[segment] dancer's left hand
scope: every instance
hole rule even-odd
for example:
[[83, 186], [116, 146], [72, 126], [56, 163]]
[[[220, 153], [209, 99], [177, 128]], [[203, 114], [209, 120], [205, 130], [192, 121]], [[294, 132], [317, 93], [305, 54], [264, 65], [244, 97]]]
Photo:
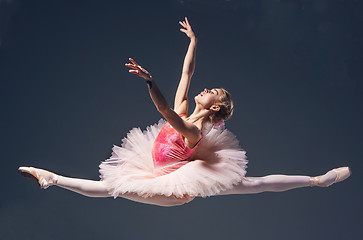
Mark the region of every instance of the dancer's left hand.
[[132, 62], [131, 63], [127, 63], [124, 65], [133, 69], [132, 71], [130, 68], [129, 72], [137, 75], [145, 79], [146, 80], [152, 80], [152, 76], [151, 75], [147, 70], [143, 68], [138, 64], [137, 65], [136, 61], [131, 58], [128, 59]]

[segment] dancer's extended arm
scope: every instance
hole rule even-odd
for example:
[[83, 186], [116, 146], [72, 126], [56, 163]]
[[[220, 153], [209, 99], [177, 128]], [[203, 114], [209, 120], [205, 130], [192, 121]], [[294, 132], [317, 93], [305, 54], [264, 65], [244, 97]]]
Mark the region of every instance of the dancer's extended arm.
[[200, 130], [195, 125], [184, 120], [172, 109], [169, 106], [166, 100], [158, 88], [154, 80], [149, 72], [138, 64], [131, 58], [130, 59], [131, 63], [124, 64], [129, 67], [133, 69], [128, 71], [137, 75], [145, 79], [147, 83], [150, 95], [157, 109], [174, 128], [176, 130], [186, 138], [187, 138], [190, 145], [193, 146], [199, 141], [200, 137]]
[[174, 111], [180, 114], [188, 114], [188, 92], [190, 84], [190, 81], [195, 69], [196, 49], [197, 40], [195, 35], [186, 17], [184, 22], [179, 21], [180, 25], [185, 28], [180, 29], [180, 31], [184, 32], [190, 39], [189, 47], [184, 60], [181, 79], [179, 83], [175, 98], [174, 105]]

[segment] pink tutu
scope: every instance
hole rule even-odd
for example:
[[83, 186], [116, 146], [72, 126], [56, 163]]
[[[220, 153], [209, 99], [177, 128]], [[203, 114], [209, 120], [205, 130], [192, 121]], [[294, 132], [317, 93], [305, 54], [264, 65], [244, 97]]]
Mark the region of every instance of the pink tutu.
[[246, 173], [247, 162], [246, 157], [246, 153], [239, 145], [239, 143], [234, 134], [225, 129], [216, 129], [209, 126], [207, 130], [203, 131], [203, 138], [189, 162], [182, 162], [174, 170], [161, 174], [154, 167], [152, 152], [154, 141], [166, 121], [161, 119], [158, 123], [148, 127], [143, 133], [139, 128], [132, 129], [123, 140], [122, 147], [114, 146], [112, 156], [108, 159], [100, 164], [100, 173], [101, 180], [107, 184], [110, 194], [116, 198], [119, 194], [134, 193], [143, 197], [150, 197], [154, 195], [159, 195], [172, 196], [183, 198], [186, 194], [192, 197], [201, 196], [203, 197], [215, 195], [224, 190], [230, 189], [236, 184], [242, 181]]

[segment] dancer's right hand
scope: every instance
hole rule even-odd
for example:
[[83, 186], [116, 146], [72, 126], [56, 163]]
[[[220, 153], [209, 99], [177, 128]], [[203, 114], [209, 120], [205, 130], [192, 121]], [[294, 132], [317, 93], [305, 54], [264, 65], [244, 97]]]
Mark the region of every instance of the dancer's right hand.
[[132, 71], [130, 68], [129, 72], [132, 73], [133, 73], [145, 79], [150, 81], [152, 80], [152, 76], [151, 75], [147, 70], [143, 68], [138, 64], [137, 65], [136, 61], [131, 58], [128, 59], [132, 62], [131, 63], [127, 63], [124, 65], [133, 69]]
[[191, 26], [188, 21], [187, 17], [185, 17], [185, 21], [179, 21], [179, 24], [185, 28], [181, 28], [180, 31], [184, 32], [190, 39], [195, 39], [195, 35], [191, 27]]

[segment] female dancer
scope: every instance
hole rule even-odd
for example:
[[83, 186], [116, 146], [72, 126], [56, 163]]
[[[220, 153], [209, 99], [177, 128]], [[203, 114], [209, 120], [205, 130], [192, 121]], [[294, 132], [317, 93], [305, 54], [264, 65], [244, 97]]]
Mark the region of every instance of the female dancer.
[[65, 177], [48, 171], [31, 167], [20, 167], [19, 171], [24, 175], [35, 179], [43, 189], [54, 185], [91, 197], [121, 197], [144, 203], [162, 206], [172, 206], [181, 205], [192, 200], [196, 197], [203, 197], [217, 195], [258, 193], [266, 191], [285, 191], [291, 189], [310, 186], [327, 187], [334, 183], [342, 181], [350, 176], [350, 169], [346, 167], [334, 169], [321, 176], [314, 177], [303, 176], [272, 175], [261, 177], [245, 177], [247, 162], [245, 152], [239, 146], [238, 142], [233, 134], [224, 128], [224, 121], [230, 118], [233, 112], [233, 103], [230, 95], [224, 88], [205, 89], [195, 97], [196, 107], [191, 115], [187, 117], [188, 107], [188, 91], [191, 78], [194, 72], [197, 39], [186, 17], [185, 21], [179, 22], [183, 28], [179, 30], [183, 32], [191, 39], [184, 61], [181, 79], [175, 96], [174, 109], [171, 109], [158, 88], [155, 81], [149, 73], [132, 59], [125, 65], [130, 68], [129, 72], [145, 78], [150, 95], [157, 109], [167, 121], [161, 120], [143, 132], [139, 129], [132, 129], [127, 137], [123, 139], [122, 147], [115, 146], [111, 157], [100, 165], [101, 180], [97, 181]]

